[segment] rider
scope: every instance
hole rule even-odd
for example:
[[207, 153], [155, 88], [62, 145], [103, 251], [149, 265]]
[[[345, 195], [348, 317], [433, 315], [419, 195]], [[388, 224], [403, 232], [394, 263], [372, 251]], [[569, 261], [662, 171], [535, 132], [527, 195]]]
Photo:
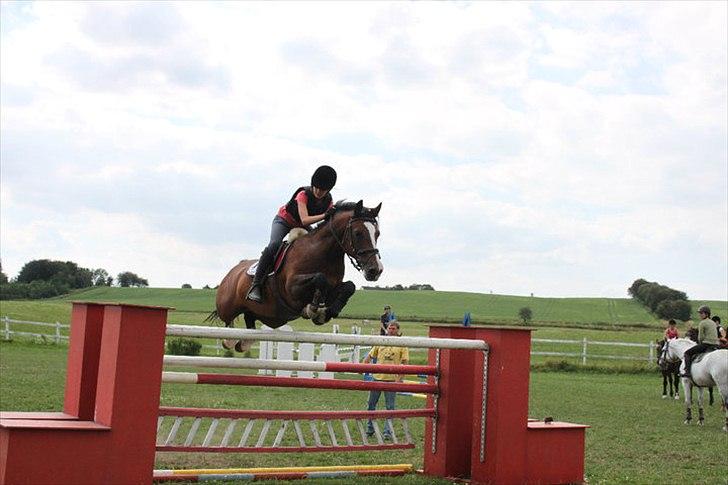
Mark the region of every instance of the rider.
[[280, 208], [272, 223], [269, 243], [261, 254], [254, 279], [246, 298], [259, 303], [263, 301], [262, 282], [272, 268], [275, 256], [282, 243], [283, 239], [292, 228], [301, 227], [307, 228], [311, 225], [325, 219], [333, 210], [333, 204], [330, 191], [336, 183], [337, 173], [331, 166], [323, 165], [316, 169], [311, 179], [311, 186], [298, 187], [288, 202]]
[[679, 338], [679, 333], [677, 328], [676, 327], [676, 322], [674, 319], [670, 319], [668, 323], [668, 327], [666, 329], [664, 333], [665, 340], [667, 340]]
[[695, 355], [717, 348], [719, 342], [715, 323], [710, 318], [711, 311], [708, 306], [703, 305], [698, 309], [698, 313], [701, 318], [698, 328], [698, 344], [688, 349], [684, 354], [685, 372], [685, 377], [691, 377], [690, 370], [691, 362]]

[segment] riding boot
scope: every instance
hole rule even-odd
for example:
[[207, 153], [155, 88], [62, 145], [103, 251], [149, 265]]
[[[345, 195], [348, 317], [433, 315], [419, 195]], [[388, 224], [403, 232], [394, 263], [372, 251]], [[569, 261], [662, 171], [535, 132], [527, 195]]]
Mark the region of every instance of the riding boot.
[[684, 357], [685, 370], [683, 376], [684, 377], [691, 378], [691, 368], [690, 370], [691, 362], [691, 356], [687, 353]]
[[261, 254], [253, 281], [246, 297], [247, 299], [258, 303], [262, 303], [264, 299], [263, 290], [263, 282], [273, 264], [273, 260], [274, 256], [267, 246]]

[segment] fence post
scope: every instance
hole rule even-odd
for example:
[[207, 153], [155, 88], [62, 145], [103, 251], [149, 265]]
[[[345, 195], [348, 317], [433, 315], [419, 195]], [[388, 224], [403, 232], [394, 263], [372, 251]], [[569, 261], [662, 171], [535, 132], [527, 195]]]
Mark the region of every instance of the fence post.
[[582, 365], [586, 365], [587, 357], [587, 339], [588, 338], [584, 337], [582, 343]]
[[59, 345], [60, 344], [61, 336], [60, 331], [61, 325], [59, 321], [55, 322], [55, 341], [56, 345]]
[[6, 315], [4, 318], [5, 330], [5, 340], [10, 340], [10, 336], [9, 319]]
[[653, 341], [649, 341], [649, 360], [650, 364], [654, 363], [655, 357], [655, 344]]

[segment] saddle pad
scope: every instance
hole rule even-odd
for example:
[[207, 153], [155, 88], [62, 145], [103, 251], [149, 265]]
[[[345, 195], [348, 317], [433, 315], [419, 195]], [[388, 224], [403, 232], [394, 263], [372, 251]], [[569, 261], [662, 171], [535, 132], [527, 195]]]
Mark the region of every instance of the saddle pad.
[[[276, 255], [273, 270], [267, 275], [269, 276], [275, 274], [279, 270], [282, 265], [288, 250], [292, 244], [284, 241], [278, 251]], [[259, 261], [257, 261], [251, 265], [246, 272], [250, 276], [255, 276]]]

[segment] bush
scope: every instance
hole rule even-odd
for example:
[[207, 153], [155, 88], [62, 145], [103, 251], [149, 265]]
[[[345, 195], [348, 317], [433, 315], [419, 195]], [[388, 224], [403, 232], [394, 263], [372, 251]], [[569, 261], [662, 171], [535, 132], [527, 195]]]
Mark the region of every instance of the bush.
[[172, 355], [177, 355], [198, 356], [203, 345], [194, 339], [178, 338], [174, 338], [167, 341], [167, 345], [168, 353]]
[[190, 284], [186, 283], [181, 286], [182, 289], [190, 289], [193, 287]]
[[531, 310], [530, 307], [523, 307], [519, 310], [518, 315], [524, 325], [531, 321], [533, 315]]
[[0, 284], [0, 300], [18, 300], [25, 299], [29, 298], [29, 284], [21, 283], [12, 283], [8, 284]]

